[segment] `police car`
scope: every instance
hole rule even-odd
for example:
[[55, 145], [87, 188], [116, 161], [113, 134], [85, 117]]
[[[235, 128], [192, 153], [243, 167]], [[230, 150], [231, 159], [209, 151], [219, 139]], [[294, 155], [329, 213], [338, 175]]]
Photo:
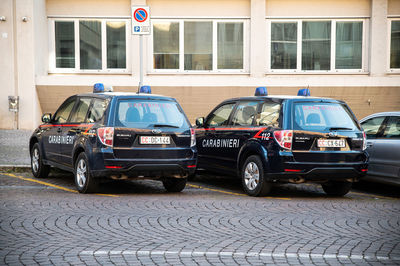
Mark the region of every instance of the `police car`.
[[298, 96], [268, 96], [266, 87], [258, 87], [254, 97], [245, 97], [226, 100], [220, 104], [205, 118], [196, 118], [196, 137], [198, 152], [198, 168], [221, 173], [241, 176], [243, 188], [248, 195], [255, 196], [265, 195], [270, 192], [272, 184], [276, 182], [291, 183], [315, 182], [321, 183], [324, 191], [329, 195], [342, 196], [349, 192], [353, 183], [366, 174], [368, 165], [365, 134], [362, 130], [356, 118], [345, 102], [326, 98], [311, 97], [309, 89], [303, 89], [299, 91]]
[[37, 177], [47, 177], [51, 166], [74, 172], [76, 187], [80, 193], [95, 192], [100, 181], [105, 178], [117, 179], [146, 178], [161, 180], [166, 190], [172, 192], [178, 192], [184, 189], [186, 182], [186, 177], [195, 171], [197, 158], [197, 152], [195, 142], [195, 133], [181, 107], [175, 99], [163, 96], [152, 95], [150, 86], [142, 86], [139, 93], [118, 93], [105, 91], [103, 84], [99, 83], [94, 85], [94, 93], [75, 95], [68, 98], [58, 109], [54, 115], [44, 114], [42, 118], [43, 124], [36, 129], [30, 139], [31, 166], [33, 175]]

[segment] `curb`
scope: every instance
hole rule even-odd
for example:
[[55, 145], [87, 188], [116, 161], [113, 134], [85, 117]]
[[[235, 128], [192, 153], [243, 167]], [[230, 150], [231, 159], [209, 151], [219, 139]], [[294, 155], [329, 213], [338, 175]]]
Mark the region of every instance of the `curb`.
[[30, 165], [0, 165], [0, 172], [23, 172], [30, 171], [31, 167]]

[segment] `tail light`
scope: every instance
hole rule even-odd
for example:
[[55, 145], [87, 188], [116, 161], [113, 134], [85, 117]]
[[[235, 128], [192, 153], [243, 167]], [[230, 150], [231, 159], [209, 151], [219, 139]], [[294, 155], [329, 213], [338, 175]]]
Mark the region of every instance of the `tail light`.
[[366, 150], [367, 146], [367, 140], [365, 131], [363, 131], [363, 148], [361, 149]]
[[191, 147], [192, 147], [196, 146], [196, 142], [195, 129], [192, 128], [190, 129], [191, 133]]
[[100, 140], [102, 144], [112, 147], [113, 146], [114, 132], [114, 127], [101, 127], [103, 128], [98, 128], [97, 131], [99, 139]]
[[293, 132], [293, 130], [281, 130], [277, 131], [274, 131], [274, 137], [277, 142], [282, 148], [286, 149], [291, 150], [292, 146]]

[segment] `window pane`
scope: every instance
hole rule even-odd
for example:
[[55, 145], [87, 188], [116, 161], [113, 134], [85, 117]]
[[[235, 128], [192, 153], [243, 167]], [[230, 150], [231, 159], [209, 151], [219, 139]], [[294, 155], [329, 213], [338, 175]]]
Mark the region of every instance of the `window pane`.
[[54, 122], [59, 123], [65, 123], [68, 119], [71, 112], [75, 104], [75, 99], [71, 100], [69, 100], [62, 105], [57, 111], [54, 118]]
[[363, 26], [362, 22], [336, 22], [336, 69], [361, 69], [362, 57], [362, 34]]
[[398, 117], [390, 117], [389, 122], [388, 120], [387, 126], [383, 135], [384, 138], [387, 138], [400, 139], [400, 116], [396, 116]]
[[155, 22], [153, 28], [153, 39], [154, 69], [179, 69], [179, 22]]
[[376, 136], [382, 124], [386, 117], [384, 116], [380, 116], [382, 117], [377, 117], [369, 119], [363, 122], [361, 125], [365, 132], [368, 139], [372, 139], [376, 138]]
[[126, 68], [126, 29], [125, 22], [117, 21], [109, 21], [106, 28], [107, 44], [107, 68]]
[[243, 69], [243, 23], [218, 23], [218, 69]]
[[212, 70], [212, 22], [184, 22], [184, 56], [185, 60], [184, 67], [185, 70]]
[[264, 102], [262, 106], [261, 112], [256, 118], [256, 125], [263, 126], [267, 126], [278, 127], [279, 125], [279, 117], [281, 106], [281, 104], [273, 102]]
[[91, 99], [89, 98], [81, 98], [78, 103], [78, 105], [75, 112], [73, 112], [71, 117], [70, 122], [83, 123], [85, 119], [86, 115], [90, 105]]
[[392, 21], [391, 30], [391, 42], [390, 61], [390, 68], [400, 68], [400, 21]]
[[55, 22], [55, 39], [56, 61], [56, 68], [75, 68], [75, 55], [74, 32], [74, 22]]
[[241, 102], [237, 107], [232, 119], [232, 125], [236, 125], [247, 126], [252, 125], [253, 120], [256, 114], [257, 106], [258, 102]]
[[227, 104], [220, 107], [209, 116], [208, 121], [204, 124], [206, 124], [206, 127], [211, 126], [212, 127], [226, 125], [228, 122], [229, 117], [232, 110], [234, 106], [233, 102], [232, 104]]
[[104, 113], [107, 108], [109, 101], [110, 100], [95, 99], [91, 108], [88, 115], [88, 119], [87, 119], [89, 123], [97, 122], [103, 117]]
[[101, 57], [102, 53], [101, 44], [101, 21], [79, 21], [80, 41], [80, 69], [101, 69], [102, 67]]
[[271, 23], [271, 69], [297, 69], [297, 23]]
[[320, 21], [316, 22], [304, 21], [302, 25], [302, 70], [330, 70], [331, 38], [331, 21]]

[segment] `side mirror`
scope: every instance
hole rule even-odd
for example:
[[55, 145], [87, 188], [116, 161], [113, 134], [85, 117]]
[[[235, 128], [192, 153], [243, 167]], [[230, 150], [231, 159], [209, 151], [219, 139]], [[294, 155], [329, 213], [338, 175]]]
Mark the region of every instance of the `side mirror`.
[[204, 127], [204, 117], [198, 117], [200, 118], [196, 118], [196, 126], [199, 128]]
[[50, 122], [52, 117], [51, 113], [46, 113], [44, 114], [43, 115], [41, 119], [43, 121], [41, 122], [48, 123]]

